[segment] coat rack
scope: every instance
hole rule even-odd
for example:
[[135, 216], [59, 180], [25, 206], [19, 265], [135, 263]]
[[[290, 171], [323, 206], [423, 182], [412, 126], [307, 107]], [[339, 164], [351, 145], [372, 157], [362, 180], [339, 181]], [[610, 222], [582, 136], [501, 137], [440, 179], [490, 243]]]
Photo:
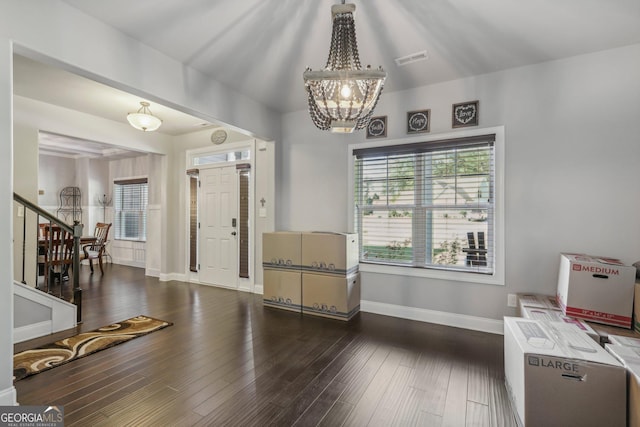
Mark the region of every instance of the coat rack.
[[98, 198], [98, 204], [102, 207], [103, 211], [103, 222], [106, 222], [106, 208], [111, 205], [112, 199], [112, 197], [105, 194], [103, 194], [102, 198]]

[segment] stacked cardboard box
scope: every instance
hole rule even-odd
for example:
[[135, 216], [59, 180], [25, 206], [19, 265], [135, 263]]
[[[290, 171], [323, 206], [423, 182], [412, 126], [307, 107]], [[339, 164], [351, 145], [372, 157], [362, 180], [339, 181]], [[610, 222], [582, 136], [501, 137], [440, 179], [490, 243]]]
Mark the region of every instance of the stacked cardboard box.
[[576, 329], [558, 329], [549, 322], [520, 318], [505, 317], [504, 322], [505, 379], [508, 393], [520, 426], [626, 426], [626, 372], [622, 364], [583, 332]]
[[594, 322], [631, 329], [632, 325], [634, 290], [636, 271], [635, 267], [624, 265], [620, 260], [603, 257], [598, 257], [581, 254], [569, 254], [561, 254], [557, 291], [557, 300], [562, 308], [564, 314]]
[[640, 345], [640, 340], [636, 340], [625, 337], [612, 337], [612, 341], [618, 342], [618, 344], [606, 344], [607, 350], [619, 360], [625, 367], [627, 371], [627, 414], [629, 427], [640, 427]]
[[301, 258], [301, 232], [275, 232], [263, 234], [263, 264], [264, 272], [263, 305], [301, 313], [302, 303], [301, 285], [302, 281]]
[[340, 320], [350, 320], [360, 309], [360, 283], [358, 269], [358, 242], [356, 234], [323, 232], [276, 232], [263, 234], [264, 298], [266, 306], [301, 312], [312, 315], [332, 318]]

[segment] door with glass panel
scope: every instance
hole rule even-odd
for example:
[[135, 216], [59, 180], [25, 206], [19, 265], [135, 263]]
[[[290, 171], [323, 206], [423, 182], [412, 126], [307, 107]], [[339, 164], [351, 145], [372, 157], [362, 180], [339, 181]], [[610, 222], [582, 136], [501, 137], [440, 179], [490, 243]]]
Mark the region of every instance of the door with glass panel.
[[200, 231], [199, 248], [199, 282], [233, 288], [238, 288], [238, 204], [237, 175], [236, 166], [231, 166], [204, 168], [200, 169], [199, 174], [201, 184], [199, 202]]

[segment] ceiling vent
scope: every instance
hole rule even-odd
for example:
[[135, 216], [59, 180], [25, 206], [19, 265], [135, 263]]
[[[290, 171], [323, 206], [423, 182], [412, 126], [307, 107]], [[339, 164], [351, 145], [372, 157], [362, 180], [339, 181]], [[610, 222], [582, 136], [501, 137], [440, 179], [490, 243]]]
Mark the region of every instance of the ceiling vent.
[[428, 54], [426, 50], [414, 53], [401, 57], [395, 59], [397, 66], [404, 66], [416, 62], [426, 60], [428, 59]]

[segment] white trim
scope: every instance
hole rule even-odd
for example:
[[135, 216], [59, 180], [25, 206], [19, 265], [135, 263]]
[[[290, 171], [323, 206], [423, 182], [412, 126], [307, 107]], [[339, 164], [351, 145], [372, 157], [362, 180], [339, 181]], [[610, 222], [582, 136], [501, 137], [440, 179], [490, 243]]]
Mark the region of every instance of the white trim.
[[504, 332], [503, 321], [494, 319], [431, 310], [390, 304], [371, 301], [361, 300], [361, 311], [382, 315], [443, 325], [502, 335]]
[[160, 272], [160, 269], [156, 269], [146, 268], [145, 271], [145, 275], [147, 276], [159, 278], [161, 274]]
[[[385, 265], [361, 264], [361, 271], [376, 273], [430, 278], [460, 282], [466, 282], [505, 286], [505, 153], [505, 130], [503, 125], [498, 127], [478, 128], [442, 133], [426, 134], [394, 140], [377, 141], [349, 144], [347, 160], [348, 166], [348, 200], [354, 200], [354, 173], [353, 150], [360, 148], [367, 148], [450, 139], [490, 134], [495, 134], [495, 175], [494, 179], [495, 189], [495, 229], [494, 233], [495, 249], [495, 270], [493, 275], [482, 275], [474, 273], [455, 272], [430, 269], [397, 267]], [[354, 208], [353, 203], [349, 203], [347, 212], [349, 229], [354, 231]]]
[[408, 277], [413, 277], [428, 278], [458, 282], [463, 282], [479, 284], [494, 285], [504, 285], [504, 281], [499, 280], [496, 275], [449, 271], [442, 270], [397, 266], [367, 263], [359, 263], [359, 272], [394, 275]]
[[145, 262], [141, 262], [132, 260], [128, 260], [117, 258], [116, 258], [112, 256], [112, 263], [114, 264], [127, 266], [146, 269]]
[[51, 334], [53, 329], [52, 322], [51, 320], [47, 320], [38, 323], [27, 325], [20, 327], [14, 328], [13, 333], [14, 343], [18, 343]]
[[177, 273], [160, 273], [158, 277], [160, 281], [164, 282], [169, 281], [177, 281], [184, 282], [188, 283], [189, 282], [186, 275], [185, 274]]
[[252, 293], [256, 294], [263, 295], [264, 293], [263, 285], [261, 283], [260, 285], [256, 284], [254, 286], [254, 292]]
[[13, 386], [8, 388], [0, 391], [0, 406], [18, 406], [18, 403], [16, 399], [17, 395], [15, 387]]

